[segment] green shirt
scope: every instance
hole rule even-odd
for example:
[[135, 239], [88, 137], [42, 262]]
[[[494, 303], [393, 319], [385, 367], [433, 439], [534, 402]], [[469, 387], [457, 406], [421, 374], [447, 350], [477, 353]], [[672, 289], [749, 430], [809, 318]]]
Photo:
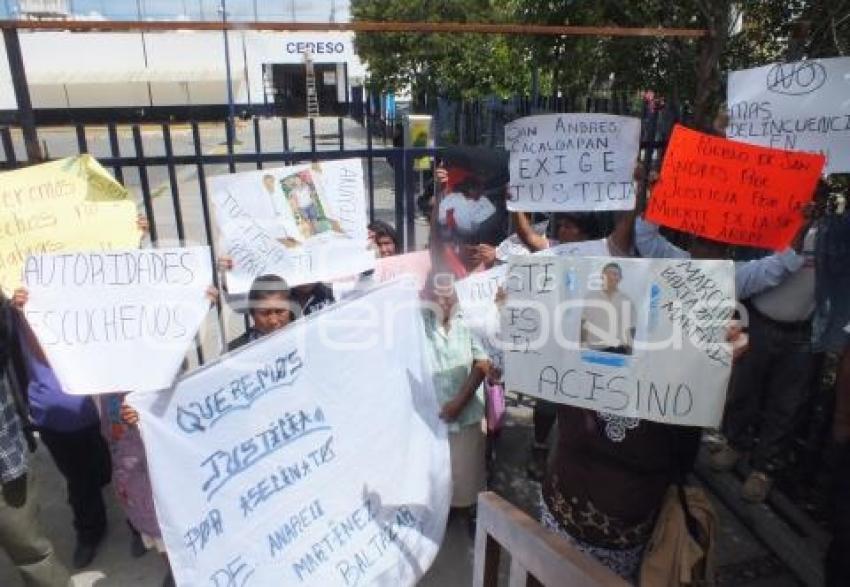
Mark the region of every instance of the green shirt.
[[[426, 365], [432, 374], [437, 399], [441, 406], [446, 404], [458, 394], [471, 371], [473, 360], [488, 360], [487, 355], [460, 318], [457, 312], [453, 313], [448, 331], [436, 317], [435, 312], [425, 309], [423, 313], [424, 332], [426, 340], [424, 345]], [[455, 422], [449, 423], [449, 431], [457, 431], [462, 427], [479, 423], [483, 419], [485, 406], [484, 401], [483, 385], [480, 385]]]

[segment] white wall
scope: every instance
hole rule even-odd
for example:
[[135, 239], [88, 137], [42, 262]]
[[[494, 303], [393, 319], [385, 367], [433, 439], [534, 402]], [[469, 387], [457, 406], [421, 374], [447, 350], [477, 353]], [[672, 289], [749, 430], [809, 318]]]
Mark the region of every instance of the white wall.
[[[20, 38], [34, 108], [123, 107], [149, 106], [152, 98], [155, 105], [222, 104], [227, 100], [223, 34], [216, 32], [117, 33], [22, 32]], [[352, 33], [259, 32], [247, 31], [229, 33], [231, 67], [235, 102], [248, 103], [248, 95], [254, 104], [264, 104], [263, 63], [303, 63], [305, 51], [310, 50], [315, 63], [337, 63], [337, 96], [340, 101], [346, 101], [343, 61], [348, 63], [349, 79], [364, 77], [365, 68], [354, 52]], [[16, 105], [4, 49], [0, 42], [0, 109], [14, 109]]]

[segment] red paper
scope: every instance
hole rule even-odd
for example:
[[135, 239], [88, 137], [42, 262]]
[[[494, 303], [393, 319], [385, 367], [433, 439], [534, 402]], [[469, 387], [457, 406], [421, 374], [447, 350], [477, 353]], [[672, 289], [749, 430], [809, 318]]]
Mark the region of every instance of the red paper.
[[647, 220], [679, 230], [722, 242], [778, 250], [787, 248], [803, 224], [802, 209], [812, 198], [825, 161], [824, 155], [762, 147], [705, 134], [677, 125], [674, 129], [667, 148], [659, 180], [653, 189], [647, 212]]

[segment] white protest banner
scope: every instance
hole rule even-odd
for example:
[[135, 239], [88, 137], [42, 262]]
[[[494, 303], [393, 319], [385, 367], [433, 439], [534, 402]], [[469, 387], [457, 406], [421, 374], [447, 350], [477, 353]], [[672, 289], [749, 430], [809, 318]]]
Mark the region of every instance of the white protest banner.
[[482, 272], [474, 273], [465, 278], [454, 283], [454, 287], [460, 309], [460, 316], [463, 322], [484, 348], [493, 364], [501, 369], [503, 365], [503, 354], [501, 350], [501, 339], [500, 334], [501, 328], [499, 310], [496, 303], [496, 299], [499, 289], [504, 287], [507, 265], [502, 264]]
[[438, 418], [439, 411], [430, 375], [423, 365], [420, 303], [408, 284], [393, 282], [291, 325], [188, 375], [167, 392], [129, 395], [129, 403], [137, 409], [148, 458], [158, 518], [178, 586], [279, 585], [351, 586], [356, 585], [414, 585], [434, 560], [444, 532], [452, 490], [446, 426]]
[[788, 150], [819, 152], [827, 156], [826, 173], [850, 173], [850, 64], [850, 56], [775, 64], [729, 73], [727, 98], [730, 121], [725, 133], [728, 138], [758, 145]]
[[731, 366], [731, 347], [726, 341], [727, 328], [734, 311], [734, 270], [730, 261], [696, 261], [688, 259], [646, 259], [526, 256], [512, 258], [506, 279], [507, 300], [502, 312], [506, 384], [507, 389], [551, 401], [615, 415], [682, 425], [710, 427], [720, 424]]
[[367, 248], [366, 205], [362, 163], [358, 158], [219, 176], [209, 179], [222, 253], [233, 259], [234, 267], [227, 275], [228, 292], [235, 295], [246, 293], [255, 277], [264, 274], [276, 274], [284, 278], [290, 286], [349, 276], [374, 268], [375, 262], [374, 253]]
[[508, 209], [518, 211], [632, 210], [635, 204], [635, 192], [633, 174], [640, 146], [640, 120], [632, 117], [593, 113], [536, 115], [518, 119], [505, 126], [505, 147], [510, 153], [510, 176]]
[[206, 291], [213, 281], [209, 246], [57, 254], [28, 257], [22, 273], [30, 293], [25, 314], [64, 390], [69, 393], [86, 395], [121, 391], [162, 389], [171, 385], [189, 347], [209, 309]]
[[495, 301], [499, 288], [504, 287], [507, 265], [498, 265], [488, 270], [471, 274], [465, 278], [455, 282], [454, 287], [461, 312], [461, 317], [465, 325], [474, 333], [480, 336], [492, 335], [499, 330], [499, 319]]

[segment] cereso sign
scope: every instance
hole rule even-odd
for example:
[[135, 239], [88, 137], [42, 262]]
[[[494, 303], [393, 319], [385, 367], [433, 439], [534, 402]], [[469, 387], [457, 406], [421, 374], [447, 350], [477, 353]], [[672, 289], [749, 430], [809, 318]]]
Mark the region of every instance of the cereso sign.
[[286, 43], [285, 48], [286, 52], [290, 54], [303, 54], [308, 53], [312, 55], [319, 54], [343, 54], [345, 51], [344, 43], [340, 42], [326, 41], [320, 41], [316, 42], [312, 41], [291, 41]]
[[339, 63], [351, 59], [354, 55], [352, 34], [344, 33], [286, 33], [283, 42], [284, 53], [290, 62], [301, 62], [308, 53], [315, 62]]

